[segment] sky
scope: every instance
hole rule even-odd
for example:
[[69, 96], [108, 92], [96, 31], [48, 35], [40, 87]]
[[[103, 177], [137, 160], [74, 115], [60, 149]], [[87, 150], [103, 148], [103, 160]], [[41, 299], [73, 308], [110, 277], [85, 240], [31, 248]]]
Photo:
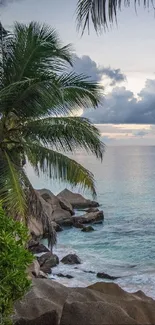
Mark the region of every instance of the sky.
[[103, 92], [104, 94], [98, 109], [83, 112], [83, 116], [90, 118], [100, 129], [104, 142], [109, 145], [155, 145], [155, 49], [155, 16], [152, 8], [148, 9], [138, 8], [136, 14], [134, 8], [123, 8], [121, 12], [118, 16], [118, 26], [115, 25], [107, 32], [97, 36], [91, 25], [90, 34], [86, 32], [82, 38], [76, 29], [76, 16], [75, 12], [77, 0], [20, 0], [14, 1], [8, 0], [6, 5], [1, 10], [1, 21], [6, 28], [11, 28], [14, 21], [27, 23], [33, 20], [49, 24], [57, 30], [64, 44], [71, 43], [76, 54], [74, 68], [77, 73], [84, 73], [90, 76], [92, 80], [100, 82], [104, 88]]

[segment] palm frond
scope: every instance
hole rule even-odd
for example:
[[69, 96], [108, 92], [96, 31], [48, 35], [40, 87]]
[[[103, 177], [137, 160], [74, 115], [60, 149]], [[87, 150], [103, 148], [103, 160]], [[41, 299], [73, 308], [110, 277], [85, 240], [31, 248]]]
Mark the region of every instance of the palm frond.
[[90, 22], [92, 21], [94, 27], [96, 32], [100, 31], [103, 29], [101, 28], [107, 29], [109, 25], [110, 24], [114, 24], [112, 23], [117, 22], [117, 13], [121, 10], [122, 6], [129, 7], [129, 6], [134, 4], [135, 8], [140, 5], [144, 5], [144, 8], [149, 7], [150, 4], [154, 10], [154, 5], [152, 0], [132, 0], [134, 1], [128, 0], [78, 0], [76, 12], [77, 12], [77, 26], [78, 30], [81, 29], [83, 34], [87, 26], [89, 32], [90, 26]]
[[41, 25], [35, 22], [32, 22], [28, 25], [19, 23], [15, 23], [12, 38], [9, 38], [10, 43], [9, 46], [9, 50], [6, 62], [5, 69], [6, 83], [11, 82], [19, 81], [23, 78], [30, 78], [37, 77], [37, 73], [43, 72], [47, 69], [53, 71], [59, 71], [67, 65], [65, 64], [72, 64], [72, 53], [70, 44], [66, 46], [62, 46], [58, 36], [55, 30], [50, 27], [46, 25]]
[[101, 142], [99, 130], [86, 119], [87, 118], [80, 117], [50, 117], [34, 121], [30, 121], [22, 128], [23, 136], [26, 140], [30, 141], [39, 141], [39, 143], [43, 143], [45, 146], [49, 145], [57, 150], [61, 150], [66, 151], [73, 152], [79, 148], [82, 148], [89, 152], [93, 153], [98, 158], [102, 160], [104, 151], [104, 144]]
[[6, 205], [8, 210], [11, 211], [12, 214], [17, 215], [21, 217], [25, 217], [26, 205], [26, 201], [25, 194], [23, 188], [23, 171], [18, 168], [12, 161], [8, 153], [5, 151], [0, 150], [0, 186], [1, 186], [0, 191], [0, 197], [3, 201], [4, 205]]
[[79, 108], [87, 108], [92, 107], [96, 108], [98, 105], [100, 100], [102, 87], [97, 84], [90, 81], [85, 76], [81, 75], [77, 75], [74, 73], [62, 74], [61, 76], [57, 76], [48, 72], [48, 73], [40, 76], [40, 78], [32, 79], [27, 78], [21, 81], [15, 82], [2, 89], [0, 92], [0, 112], [5, 112], [12, 111], [16, 113], [19, 118], [34, 117], [49, 115], [67, 115], [74, 112], [79, 110]]
[[[94, 179], [93, 174], [81, 165], [74, 160], [64, 155], [53, 150], [49, 149], [37, 144], [29, 144], [29, 146], [25, 146], [25, 150], [29, 161], [29, 155], [33, 154], [33, 165], [34, 169], [47, 174], [50, 178], [59, 180], [70, 183], [73, 187], [79, 185], [83, 188], [90, 190], [94, 197], [96, 194]], [[30, 160], [30, 161], [32, 165], [32, 160]]]

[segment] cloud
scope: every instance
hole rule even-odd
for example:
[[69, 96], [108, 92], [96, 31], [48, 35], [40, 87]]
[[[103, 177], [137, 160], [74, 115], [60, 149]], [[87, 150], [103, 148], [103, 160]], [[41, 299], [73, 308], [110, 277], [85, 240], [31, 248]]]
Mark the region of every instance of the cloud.
[[140, 130], [142, 131], [138, 131], [134, 133], [134, 135], [139, 137], [143, 137], [148, 134], [148, 132], [144, 130]]
[[9, 3], [14, 2], [19, 0], [0, 0], [0, 6], [3, 6], [8, 4]]
[[126, 76], [122, 73], [120, 69], [113, 69], [110, 67], [101, 67], [97, 65], [95, 61], [94, 61], [88, 56], [85, 55], [81, 57], [75, 56], [74, 65], [74, 69], [77, 73], [81, 73], [91, 77], [91, 79], [98, 82], [102, 80], [103, 77], [108, 77], [106, 78], [110, 79], [110, 85], [113, 86], [126, 80]]
[[106, 95], [103, 99], [102, 102], [97, 109], [85, 112], [84, 116], [90, 118], [93, 123], [109, 123], [120, 124], [124, 123], [135, 124], [155, 124], [155, 80], [147, 79], [144, 88], [140, 92], [136, 98], [132, 91], [128, 90], [124, 87], [117, 87], [113, 88], [111, 92]]

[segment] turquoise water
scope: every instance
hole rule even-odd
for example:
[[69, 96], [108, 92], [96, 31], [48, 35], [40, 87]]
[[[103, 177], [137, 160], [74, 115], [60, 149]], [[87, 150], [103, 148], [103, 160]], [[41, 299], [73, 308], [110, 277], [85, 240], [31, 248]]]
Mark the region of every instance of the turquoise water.
[[[78, 270], [73, 268], [61, 265], [52, 272], [62, 271], [74, 276], [73, 280], [60, 280], [68, 285], [86, 285], [96, 281], [96, 276], [92, 274], [84, 273], [83, 270], [101, 271], [121, 277], [116, 282], [129, 291], [142, 290], [151, 296], [155, 298], [155, 146], [153, 147], [109, 147], [106, 151], [102, 165], [93, 157], [80, 154], [75, 158], [94, 173], [96, 181], [97, 195], [97, 199], [104, 211], [105, 217], [104, 223], [95, 227], [95, 231], [91, 233], [83, 233], [78, 229], [70, 229], [58, 234], [58, 243], [55, 250], [60, 257], [70, 252], [76, 252], [83, 261]], [[64, 184], [59, 184], [51, 183], [43, 178], [39, 180], [32, 175], [33, 183], [36, 187], [48, 187], [55, 193], [64, 188]]]

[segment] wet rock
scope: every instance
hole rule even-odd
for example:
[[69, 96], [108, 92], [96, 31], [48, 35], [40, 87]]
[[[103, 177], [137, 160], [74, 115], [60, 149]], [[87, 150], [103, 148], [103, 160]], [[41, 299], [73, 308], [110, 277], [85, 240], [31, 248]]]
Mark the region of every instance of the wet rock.
[[112, 276], [103, 272], [98, 272], [97, 275], [98, 278], [101, 278], [111, 280], [115, 280], [119, 278], [120, 277]]
[[68, 254], [67, 256], [63, 257], [61, 261], [63, 264], [67, 264], [71, 265], [76, 264], [81, 264], [81, 261], [79, 257], [75, 254]]
[[96, 211], [98, 212], [93, 212], [87, 213], [82, 216], [73, 217], [74, 225], [78, 223], [81, 224], [93, 223], [94, 222], [103, 221], [104, 217], [103, 211]]
[[97, 225], [101, 225], [103, 223], [102, 219], [101, 221], [95, 221], [91, 224]]
[[71, 275], [67, 274], [65, 275], [61, 273], [57, 273], [59, 274], [54, 274], [59, 277], [64, 277], [70, 279], [75, 278]]
[[38, 263], [39, 261], [41, 271], [43, 271], [45, 273], [51, 274], [51, 268], [52, 268], [58, 265], [59, 263], [59, 259], [57, 255], [53, 254], [50, 252], [43, 254], [42, 256], [38, 257]]
[[83, 270], [83, 272], [91, 274], [95, 274], [96, 272], [89, 270], [91, 271]]
[[32, 243], [28, 246], [28, 250], [34, 254], [37, 254], [45, 252], [49, 252], [49, 249], [45, 246], [42, 244], [40, 244], [39, 242], [33, 246]]
[[80, 231], [85, 232], [90, 232], [94, 231], [94, 228], [92, 226], [88, 226], [86, 227], [82, 227], [84, 228]]
[[83, 228], [85, 227], [82, 223], [78, 222], [74, 222], [73, 226], [76, 228], [84, 229]]
[[64, 189], [63, 191], [59, 193], [57, 197], [59, 198], [59, 197], [68, 201], [72, 206], [75, 209], [87, 208], [92, 207], [97, 207], [99, 206], [98, 202], [89, 200], [89, 199], [84, 198], [81, 194], [77, 193], [74, 193], [68, 190], [69, 189]]
[[93, 208], [92, 206], [91, 208], [85, 209], [85, 212], [89, 213], [92, 212], [98, 212], [99, 210], [99, 209], [95, 207]]

